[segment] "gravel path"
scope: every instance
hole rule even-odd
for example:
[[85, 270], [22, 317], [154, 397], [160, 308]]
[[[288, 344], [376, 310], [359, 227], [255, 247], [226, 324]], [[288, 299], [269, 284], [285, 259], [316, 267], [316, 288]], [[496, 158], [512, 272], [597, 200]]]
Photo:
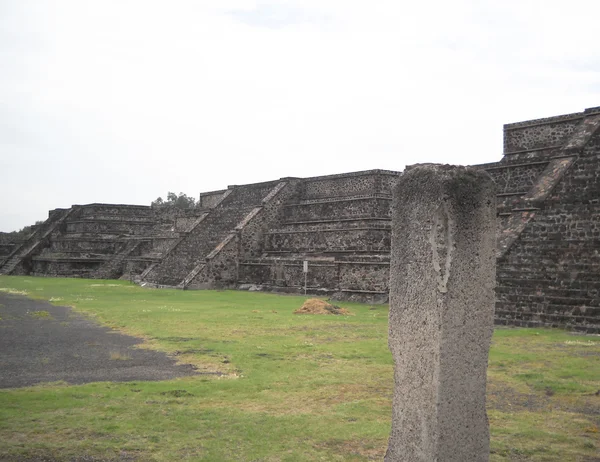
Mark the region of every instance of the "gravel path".
[[141, 339], [121, 334], [101, 326], [66, 307], [54, 306], [46, 302], [28, 299], [24, 297], [0, 293], [0, 388], [9, 388], [29, 386], [43, 382], [65, 381], [72, 384], [78, 384], [100, 381], [152, 381], [197, 374], [192, 365], [176, 365], [174, 360], [163, 353], [150, 350], [133, 348], [135, 344], [143, 343]]

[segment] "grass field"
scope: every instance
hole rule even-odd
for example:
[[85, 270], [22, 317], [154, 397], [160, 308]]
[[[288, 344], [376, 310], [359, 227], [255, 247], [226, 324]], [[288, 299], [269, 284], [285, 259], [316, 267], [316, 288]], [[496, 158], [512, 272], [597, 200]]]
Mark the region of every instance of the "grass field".
[[[197, 376], [162, 382], [113, 383], [106, 382], [75, 386], [57, 382], [21, 389], [0, 390], [0, 460], [21, 457], [66, 460], [78, 456], [148, 461], [195, 460], [224, 461], [343, 461], [382, 460], [390, 427], [393, 380], [392, 359], [387, 347], [387, 307], [344, 303], [353, 316], [293, 315], [293, 311], [302, 305], [304, 297], [230, 291], [183, 291], [143, 289], [127, 282], [2, 276], [0, 290], [18, 292], [72, 307], [101, 323], [146, 339], [144, 347], [157, 349], [175, 356], [180, 362], [194, 364], [201, 371], [224, 373], [220, 376]], [[492, 461], [600, 461], [600, 395], [600, 336], [575, 336], [561, 330], [499, 329], [494, 333], [488, 377], [488, 409], [492, 438]], [[115, 359], [127, 361], [126, 353]], [[0, 306], [0, 336], [3, 320]]]

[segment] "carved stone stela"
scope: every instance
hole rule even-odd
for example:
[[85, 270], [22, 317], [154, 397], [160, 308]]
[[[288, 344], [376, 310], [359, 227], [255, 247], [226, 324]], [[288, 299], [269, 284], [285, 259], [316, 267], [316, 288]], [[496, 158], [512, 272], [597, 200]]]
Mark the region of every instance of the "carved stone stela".
[[400, 178], [394, 191], [393, 204], [390, 288], [389, 345], [395, 364], [392, 428], [385, 461], [427, 462], [434, 461], [479, 462], [489, 460], [489, 431], [485, 405], [487, 362], [494, 320], [495, 250], [496, 217], [494, 183], [485, 172], [467, 168], [436, 165], [420, 165], [409, 170]]

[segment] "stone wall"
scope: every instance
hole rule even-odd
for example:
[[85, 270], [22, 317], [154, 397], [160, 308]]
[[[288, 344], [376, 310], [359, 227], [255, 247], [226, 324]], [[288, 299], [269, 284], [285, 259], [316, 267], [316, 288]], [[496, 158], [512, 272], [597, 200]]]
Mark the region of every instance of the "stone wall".
[[143, 221], [137, 220], [133, 221], [115, 220], [86, 219], [84, 220], [70, 221], [66, 223], [66, 234], [100, 234], [117, 235], [129, 234], [138, 235], [147, 234], [151, 232], [155, 224], [153, 221]]
[[304, 200], [319, 199], [324, 198], [329, 199], [350, 196], [354, 196], [380, 194], [391, 195], [391, 186], [397, 177], [398, 172], [378, 170], [371, 170], [367, 171], [355, 172], [350, 173], [307, 178], [303, 181], [301, 193]]
[[536, 180], [543, 171], [548, 161], [541, 161], [532, 163], [507, 165], [492, 167], [485, 170], [492, 176], [497, 188], [498, 194], [509, 194], [522, 193], [527, 191], [532, 187]]
[[361, 252], [388, 253], [390, 248], [390, 227], [370, 227], [357, 227], [341, 229], [321, 229], [316, 233], [310, 230], [298, 231], [276, 231], [268, 234], [266, 244], [270, 251], [275, 252], [317, 253], [334, 252]]
[[514, 152], [529, 151], [551, 147], [558, 147], [562, 145], [574, 131], [581, 121], [583, 117], [583, 113], [574, 113], [565, 115], [504, 125], [504, 153], [509, 155]]
[[96, 271], [108, 258], [88, 257], [76, 257], [64, 258], [56, 257], [48, 258], [44, 256], [32, 257], [32, 266], [30, 274], [34, 276], [74, 277], [93, 278]]
[[214, 191], [202, 193], [200, 194], [199, 203], [200, 208], [206, 209], [208, 208], [212, 208], [218, 204], [227, 190], [220, 190], [218, 191]]
[[[389, 272], [389, 261], [355, 261], [339, 260], [332, 259], [309, 259], [308, 270], [306, 281], [309, 293], [334, 295], [337, 299], [346, 299], [383, 301], [387, 299]], [[274, 291], [292, 292], [302, 292], [304, 287], [303, 259], [280, 259], [276, 261], [245, 261], [240, 263], [239, 276], [239, 282], [243, 285], [263, 285]]]
[[140, 220], [147, 221], [153, 218], [153, 209], [148, 206], [122, 205], [114, 204], [89, 204], [81, 208], [79, 216], [81, 219], [121, 221], [128, 221], [130, 222]]
[[307, 201], [295, 204], [287, 204], [284, 209], [284, 216], [283, 218], [285, 222], [296, 222], [311, 221], [320, 217], [325, 217], [329, 219], [338, 219], [382, 217], [391, 217], [390, 198], [380, 197], [361, 196], [352, 199], [345, 198], [332, 200], [324, 202]]
[[111, 254], [117, 252], [124, 244], [124, 239], [108, 239], [77, 237], [61, 237], [55, 237], [45, 251], [48, 253], [83, 253], [106, 254]]

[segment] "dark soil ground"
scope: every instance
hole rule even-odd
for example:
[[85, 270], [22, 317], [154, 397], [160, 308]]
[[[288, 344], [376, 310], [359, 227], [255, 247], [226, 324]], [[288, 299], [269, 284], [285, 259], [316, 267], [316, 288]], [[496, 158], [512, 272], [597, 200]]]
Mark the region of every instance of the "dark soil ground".
[[192, 365], [176, 365], [174, 360], [163, 353], [146, 349], [133, 348], [138, 344], [143, 343], [141, 339], [121, 334], [108, 328], [103, 327], [66, 307], [54, 306], [47, 302], [28, 299], [24, 297], [0, 293], [0, 388], [12, 388], [29, 386], [44, 382], [66, 381], [72, 385], [100, 381], [153, 381], [197, 374]]

